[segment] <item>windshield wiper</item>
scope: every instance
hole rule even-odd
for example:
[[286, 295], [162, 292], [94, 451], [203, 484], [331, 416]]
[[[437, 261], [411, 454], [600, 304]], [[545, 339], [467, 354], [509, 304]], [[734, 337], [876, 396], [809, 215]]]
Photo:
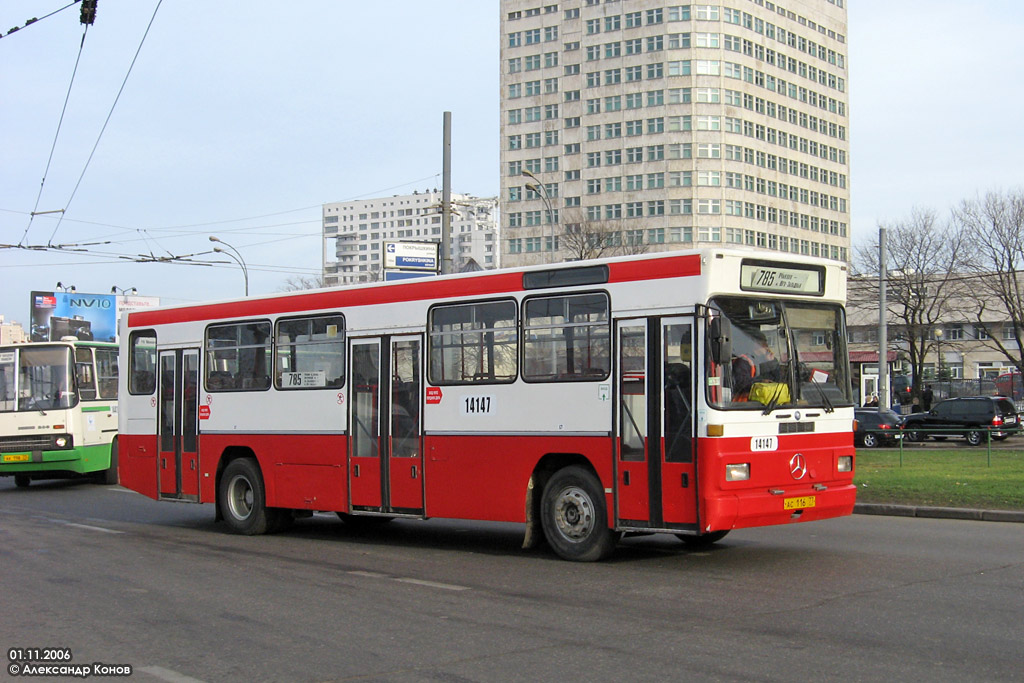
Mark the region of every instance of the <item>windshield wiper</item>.
[[777, 405], [782, 395], [784, 389], [788, 389], [788, 385], [785, 383], [779, 382], [775, 392], [762, 412], [762, 415], [768, 415]]
[[809, 382], [812, 385], [817, 389], [819, 395], [823, 401], [826, 413], [831, 413], [835, 411], [835, 408], [827, 396], [826, 392], [820, 387], [819, 383], [814, 381], [812, 376]]

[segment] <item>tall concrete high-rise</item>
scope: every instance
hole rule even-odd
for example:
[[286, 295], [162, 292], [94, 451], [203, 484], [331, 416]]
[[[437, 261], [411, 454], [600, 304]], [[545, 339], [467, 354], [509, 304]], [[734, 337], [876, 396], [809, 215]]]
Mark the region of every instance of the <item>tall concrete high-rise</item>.
[[[394, 241], [440, 242], [442, 222], [442, 193], [435, 189], [410, 194], [323, 204], [323, 235], [325, 242], [323, 262], [323, 286], [331, 286], [383, 280], [384, 243]], [[450, 249], [454, 271], [497, 268], [500, 263], [498, 210], [496, 197], [482, 198], [461, 194], [452, 194], [452, 231]]]
[[845, 0], [744, 0], [686, 5], [654, 0], [501, 0], [501, 145], [502, 264], [508, 266], [636, 252], [726, 244], [849, 260], [849, 121]]

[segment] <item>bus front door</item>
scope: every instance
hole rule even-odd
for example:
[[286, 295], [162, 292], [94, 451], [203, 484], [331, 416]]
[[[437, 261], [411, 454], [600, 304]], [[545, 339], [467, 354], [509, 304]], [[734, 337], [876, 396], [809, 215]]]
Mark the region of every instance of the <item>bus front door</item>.
[[157, 460], [159, 492], [161, 498], [199, 501], [199, 462], [197, 430], [198, 422], [199, 375], [199, 353], [197, 349], [179, 349], [160, 352], [159, 359], [160, 382], [158, 403], [159, 413], [158, 456]]
[[617, 432], [616, 517], [618, 525], [626, 527], [695, 529], [697, 522], [696, 470], [693, 431], [693, 319], [678, 317], [623, 320], [617, 322]]
[[396, 336], [353, 340], [351, 355], [349, 442], [349, 489], [352, 512], [419, 515], [423, 512], [422, 459], [422, 339], [418, 336]]

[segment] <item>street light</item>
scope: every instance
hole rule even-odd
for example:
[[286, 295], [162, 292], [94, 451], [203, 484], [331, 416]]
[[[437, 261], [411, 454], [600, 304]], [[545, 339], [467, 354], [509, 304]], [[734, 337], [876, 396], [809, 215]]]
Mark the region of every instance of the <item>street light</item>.
[[245, 296], [249, 295], [249, 285], [247, 267], [240, 253], [236, 248], [215, 236], [210, 236], [209, 241], [222, 244], [232, 250], [231, 252], [225, 250], [217, 247], [212, 250], [217, 253], [221, 253], [231, 258], [237, 262], [241, 268], [243, 273], [245, 285]]
[[939, 328], [935, 330], [934, 334], [937, 344], [936, 380], [942, 380], [941, 374], [943, 361], [941, 349], [941, 344], [944, 332], [943, 334], [943, 329]]
[[556, 247], [555, 242], [555, 224], [554, 213], [546, 187], [537, 176], [527, 169], [522, 169], [521, 174], [535, 181], [534, 183], [526, 183], [525, 188], [534, 192], [540, 196], [546, 208], [548, 217], [548, 222], [551, 227], [551, 247], [552, 253], [549, 262], [553, 261], [554, 252]]
[[73, 285], [64, 286], [61, 282], [57, 282], [56, 289], [58, 289], [68, 293], [73, 293], [76, 291], [76, 287]]
[[137, 289], [135, 287], [127, 288], [121, 288], [116, 286], [112, 286], [111, 290], [111, 294], [131, 295], [135, 295], [137, 293]]

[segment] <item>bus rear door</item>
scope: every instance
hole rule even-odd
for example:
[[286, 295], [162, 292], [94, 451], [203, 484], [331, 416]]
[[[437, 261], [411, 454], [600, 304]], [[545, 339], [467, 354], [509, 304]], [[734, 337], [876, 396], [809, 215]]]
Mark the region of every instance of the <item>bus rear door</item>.
[[159, 367], [160, 379], [159, 389], [158, 480], [160, 497], [198, 501], [199, 493], [199, 462], [197, 430], [198, 422], [199, 375], [199, 349], [162, 350], [159, 355]]

